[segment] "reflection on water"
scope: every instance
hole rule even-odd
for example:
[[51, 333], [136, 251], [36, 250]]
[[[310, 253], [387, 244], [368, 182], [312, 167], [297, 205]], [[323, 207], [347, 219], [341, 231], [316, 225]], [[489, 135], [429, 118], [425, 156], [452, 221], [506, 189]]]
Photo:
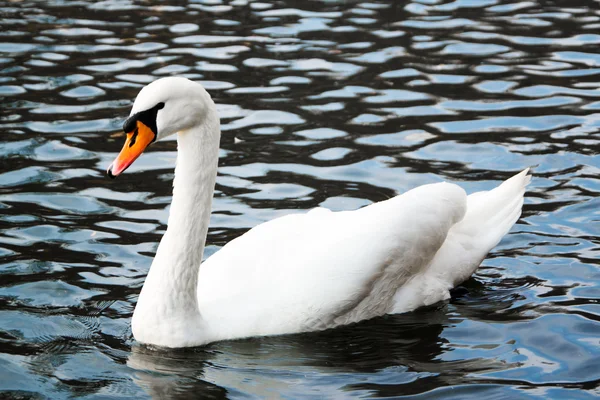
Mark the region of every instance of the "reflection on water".
[[[600, 16], [596, 2], [537, 2], [503, 0], [386, 2], [200, 1], [153, 2], [122, 0], [63, 2], [65, 1], [0, 1], [0, 131], [2, 135], [0, 174], [0, 392], [18, 398], [80, 398], [299, 397], [556, 398], [590, 398], [599, 394], [600, 318], [599, 230], [600, 114]], [[420, 185], [446, 179], [460, 182], [469, 191], [487, 189], [527, 166], [536, 167], [521, 220], [470, 281], [455, 291], [451, 302], [405, 315], [389, 316], [326, 332], [218, 343], [192, 351], [153, 352], [134, 343], [129, 326], [134, 304], [167, 220], [176, 143], [158, 142], [117, 181], [108, 181], [103, 172], [121, 146], [120, 127], [140, 87], [157, 77], [179, 74], [204, 83], [218, 104], [223, 132], [219, 174], [206, 256], [259, 222], [320, 205], [336, 210], [354, 209]]]
[[[331, 332], [325, 332], [269, 338], [261, 338], [214, 344], [192, 353], [187, 351], [154, 352], [139, 346], [134, 346], [127, 362], [128, 366], [145, 373], [136, 376], [140, 385], [157, 397], [166, 390], [179, 394], [184, 392], [191, 393], [210, 388], [208, 382], [219, 382], [230, 394], [244, 393], [267, 399], [283, 392], [294, 398], [310, 393], [333, 397], [341, 390], [369, 393], [371, 384], [385, 381], [398, 374], [404, 375], [398, 383], [406, 383], [408, 391], [412, 385], [419, 386], [416, 381], [417, 377], [434, 378], [440, 387], [450, 384], [451, 376], [436, 376], [435, 371], [441, 372], [434, 360], [442, 351], [438, 337], [443, 328], [442, 320], [448, 320], [442, 311], [427, 313], [388, 317]], [[341, 334], [345, 341], [339, 340]]]

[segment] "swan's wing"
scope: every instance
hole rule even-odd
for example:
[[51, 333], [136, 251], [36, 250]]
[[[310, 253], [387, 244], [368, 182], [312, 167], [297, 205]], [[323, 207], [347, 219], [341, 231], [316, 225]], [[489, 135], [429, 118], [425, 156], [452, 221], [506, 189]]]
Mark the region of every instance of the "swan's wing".
[[492, 248], [496, 246], [521, 215], [525, 189], [531, 178], [528, 174], [528, 168], [492, 190], [474, 193], [467, 197], [467, 210], [463, 219], [451, 228], [443, 245], [438, 251], [427, 269], [415, 277], [406, 285], [399, 288], [395, 296], [392, 313], [411, 311], [419, 307], [432, 304], [450, 297], [449, 290], [469, 278], [474, 272]]
[[397, 197], [351, 212], [334, 212], [324, 209], [317, 209], [305, 214], [288, 215], [260, 225], [229, 243], [211, 257], [201, 266], [198, 292], [200, 311], [205, 319], [221, 334], [232, 337], [295, 332], [331, 327], [343, 323], [387, 313], [396, 289], [412, 276], [425, 268], [443, 243], [450, 228], [464, 216], [466, 205], [466, 193], [454, 184], [441, 183], [422, 186]]

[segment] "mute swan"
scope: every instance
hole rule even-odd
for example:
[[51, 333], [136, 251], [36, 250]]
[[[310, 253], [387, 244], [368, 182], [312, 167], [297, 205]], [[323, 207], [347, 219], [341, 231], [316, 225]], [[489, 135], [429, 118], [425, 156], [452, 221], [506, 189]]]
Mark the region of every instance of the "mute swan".
[[211, 97], [200, 84], [184, 78], [169, 77], [154, 81], [141, 90], [123, 127], [127, 135], [123, 149], [108, 169], [108, 175], [114, 178], [120, 174], [153, 142], [177, 133], [178, 151], [168, 228], [161, 241], [137, 303], [132, 320], [133, 336], [141, 343], [170, 348], [196, 346], [220, 340], [321, 330], [386, 314], [405, 312], [449, 298], [449, 290], [469, 278], [487, 254], [509, 230], [520, 216], [525, 188], [530, 179], [526, 169], [489, 192], [479, 192], [468, 196], [458, 185], [446, 183], [424, 185], [393, 198], [353, 211], [338, 213], [319, 207], [304, 214], [288, 215], [259, 225], [229, 243], [200, 266], [208, 228], [217, 169], [220, 134], [219, 118]]

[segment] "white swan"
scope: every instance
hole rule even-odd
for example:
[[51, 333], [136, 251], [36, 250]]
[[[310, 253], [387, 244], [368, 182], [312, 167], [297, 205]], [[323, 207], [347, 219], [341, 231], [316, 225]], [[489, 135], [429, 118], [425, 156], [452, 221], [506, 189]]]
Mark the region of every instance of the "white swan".
[[493, 190], [467, 195], [458, 185], [447, 183], [424, 185], [396, 197], [351, 212], [334, 212], [320, 207], [303, 214], [288, 215], [259, 225], [229, 243], [200, 266], [209, 222], [217, 168], [220, 133], [219, 119], [213, 101], [201, 85], [184, 78], [161, 78], [143, 88], [135, 100], [130, 116], [123, 126], [127, 136], [124, 148], [107, 171], [111, 178], [119, 175], [154, 141], [177, 133], [178, 149], [173, 195], [167, 230], [162, 239], [138, 300], [132, 320], [132, 331], [138, 342], [171, 348], [203, 345], [214, 341], [246, 337], [322, 330], [390, 313], [405, 312], [449, 298], [449, 290], [469, 278], [489, 251], [498, 243], [520, 216], [525, 188], [530, 179], [526, 169]]

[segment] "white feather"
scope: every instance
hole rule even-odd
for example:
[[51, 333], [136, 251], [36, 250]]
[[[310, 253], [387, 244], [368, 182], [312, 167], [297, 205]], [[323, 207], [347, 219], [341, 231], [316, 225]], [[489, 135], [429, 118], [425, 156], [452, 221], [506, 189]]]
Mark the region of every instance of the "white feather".
[[[321, 207], [302, 214], [288, 215], [259, 225], [229, 243], [199, 266], [207, 232], [216, 173], [220, 130], [214, 105], [201, 85], [176, 78], [164, 78], [146, 87], [137, 98], [133, 108], [138, 111], [162, 101], [167, 104], [157, 117], [158, 130], [169, 132], [169, 128], [160, 124], [166, 121], [196, 120], [176, 114], [190, 110], [181, 106], [187, 97], [194, 96], [189, 101], [202, 106], [201, 121], [180, 129], [178, 136], [178, 159], [175, 172], [174, 191], [168, 229], [162, 240], [138, 301], [132, 323], [134, 335], [138, 341], [159, 346], [178, 347], [201, 345], [212, 341], [252, 336], [291, 333], [326, 329], [389, 313], [404, 312], [448, 298], [450, 289], [469, 277], [486, 255], [500, 240], [520, 216], [525, 187], [529, 181], [527, 169], [491, 191], [477, 193], [467, 197], [463, 189], [454, 184], [442, 183], [422, 186], [394, 198], [353, 211], [335, 213]], [[178, 107], [169, 106], [169, 101], [177, 103]]]

